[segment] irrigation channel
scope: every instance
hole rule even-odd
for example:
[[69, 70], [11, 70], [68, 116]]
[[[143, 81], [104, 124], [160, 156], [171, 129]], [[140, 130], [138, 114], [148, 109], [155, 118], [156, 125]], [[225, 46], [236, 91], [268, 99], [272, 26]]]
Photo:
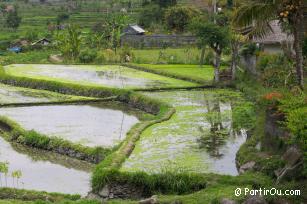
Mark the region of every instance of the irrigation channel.
[[[140, 93], [168, 103], [176, 109], [176, 113], [167, 121], [150, 126], [143, 132], [132, 153], [122, 166], [121, 171], [145, 171], [149, 173], [163, 172], [164, 170], [185, 171], [204, 173], [211, 172], [232, 175], [237, 175], [235, 160], [236, 153], [247, 137], [247, 133], [254, 119], [252, 116], [253, 104], [245, 100], [239, 92], [226, 89], [196, 89], [192, 90], [182, 90], [147, 92]], [[27, 130], [33, 130], [48, 136], [56, 136], [86, 146], [114, 147], [122, 141], [131, 127], [143, 119], [140, 115], [145, 115], [141, 111], [130, 108], [124, 104], [114, 101], [68, 104], [41, 104], [36, 106], [35, 103], [65, 101], [82, 99], [83, 103], [86, 98], [58, 94], [35, 90], [0, 85], [0, 104], [32, 102], [30, 106], [0, 107], [0, 116], [4, 116], [14, 121]], [[11, 143], [0, 137], [0, 162], [9, 162], [9, 169], [8, 178], [1, 177], [1, 187], [5, 186], [44, 191], [86, 195], [90, 188], [90, 172], [93, 166], [92, 164], [45, 151], [27, 148], [21, 145]], [[139, 80], [133, 80], [136, 74], [133, 69], [123, 68], [118, 70], [121, 76], [117, 76], [113, 70], [113, 76], [105, 77], [108, 73], [101, 74], [97, 67], [80, 66], [79, 70], [74, 72], [70, 66], [58, 66], [46, 65], [48, 70], [41, 66], [30, 65], [24, 71], [21, 65], [12, 65], [6, 68], [16, 67], [11, 74], [19, 75], [34, 76], [39, 78], [49, 76], [48, 80], [76, 80], [81, 75], [88, 78], [78, 82], [86, 84], [90, 81], [100, 85], [104, 83], [114, 86], [124, 87], [151, 86], [159, 86], [163, 87], [167, 84], [173, 86], [182, 81], [160, 76], [149, 76], [149, 83]], [[17, 181], [10, 177], [10, 173], [19, 169], [22, 173], [22, 177]], [[182, 84], [194, 86], [195, 84], [188, 82]], [[121, 86], [117, 79], [121, 78]], [[121, 73], [125, 73], [123, 79]]]

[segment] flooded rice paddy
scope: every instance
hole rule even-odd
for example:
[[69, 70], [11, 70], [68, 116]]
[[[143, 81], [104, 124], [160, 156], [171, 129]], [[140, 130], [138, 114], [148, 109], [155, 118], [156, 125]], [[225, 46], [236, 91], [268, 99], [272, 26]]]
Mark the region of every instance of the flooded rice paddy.
[[[0, 182], [0, 186], [33, 190], [52, 192], [58, 192], [70, 194], [79, 194], [85, 196], [90, 190], [90, 172], [92, 167], [90, 164], [56, 154], [31, 149], [15, 144], [12, 145], [0, 137], [0, 162], [8, 162], [9, 170], [7, 176], [1, 173]], [[22, 176], [18, 179], [12, 177], [12, 172], [20, 171]]]
[[27, 130], [34, 130], [40, 133], [50, 136], [56, 136], [77, 143], [92, 147], [97, 146], [111, 147], [117, 144], [125, 138], [126, 134], [134, 124], [139, 122], [138, 118], [134, 115], [133, 111], [116, 102], [110, 102], [106, 103], [96, 103], [88, 105], [54, 105], [36, 106], [24, 107], [4, 108], [0, 108], [0, 115], [5, 116], [21, 125], [21, 126]]
[[6, 65], [5, 69], [6, 73], [16, 76], [21, 76], [40, 79], [44, 79], [56, 81], [61, 81], [86, 85], [97, 85], [109, 87], [124, 88], [147, 88], [170, 87], [174, 87], [197, 86], [193, 83], [184, 81], [166, 77], [117, 65], [61, 65], [23, 64]]
[[166, 170], [198, 172], [206, 173], [211, 172], [216, 173], [233, 175], [237, 175], [237, 171], [235, 161], [235, 156], [241, 144], [245, 142], [247, 135], [247, 130], [253, 125], [253, 104], [244, 101], [240, 93], [227, 90], [200, 90], [196, 91], [156, 92], [144, 92], [145, 95], [162, 100], [172, 105], [176, 108], [176, 112], [170, 120], [165, 122], [154, 125], [144, 131], [131, 156], [127, 159], [122, 168], [123, 171], [145, 171], [151, 173], [162, 172]]
[[6, 85], [0, 83], [0, 104], [24, 103], [47, 102], [57, 101], [62, 100], [60, 101], [73, 100], [82, 99], [86, 97], [80, 97], [65, 95], [54, 93], [53, 92], [37, 90], [24, 88], [17, 87]]

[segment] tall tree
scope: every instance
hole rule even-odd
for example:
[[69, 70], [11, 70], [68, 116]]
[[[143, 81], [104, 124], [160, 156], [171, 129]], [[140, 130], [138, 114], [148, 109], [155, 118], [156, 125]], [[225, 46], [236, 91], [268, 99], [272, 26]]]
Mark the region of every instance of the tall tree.
[[303, 66], [303, 59], [302, 48], [304, 33], [304, 20], [303, 1], [297, 0], [245, 0], [245, 2], [236, 10], [234, 20], [234, 24], [239, 27], [252, 27], [251, 35], [263, 37], [270, 31], [269, 26], [269, 21], [278, 19], [282, 22], [287, 22], [292, 30], [294, 38], [295, 59], [296, 63], [296, 67], [297, 81], [299, 86], [303, 89], [304, 85]]
[[205, 45], [203, 46], [208, 45], [215, 53], [214, 74], [215, 82], [219, 82], [220, 79], [219, 74], [220, 70], [221, 56], [224, 48], [228, 46], [229, 44], [229, 32], [228, 27], [222, 27], [218, 25], [211, 22], [203, 22], [197, 21], [192, 23], [192, 28], [200, 44]]

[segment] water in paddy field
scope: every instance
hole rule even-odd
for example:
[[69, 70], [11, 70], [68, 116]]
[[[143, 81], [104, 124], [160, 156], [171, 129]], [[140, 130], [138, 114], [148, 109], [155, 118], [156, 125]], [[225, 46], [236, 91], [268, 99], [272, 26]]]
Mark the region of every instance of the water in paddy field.
[[[91, 164], [62, 156], [57, 154], [36, 150], [18, 145], [12, 145], [0, 137], [0, 162], [8, 162], [9, 171], [6, 179], [3, 173], [1, 176], [0, 187], [7, 187], [18, 188], [22, 189], [64, 193], [69, 194], [79, 194], [85, 196], [90, 190], [90, 172], [92, 167]], [[13, 179], [11, 175], [13, 171], [17, 171], [20, 170], [22, 174], [21, 179]]]
[[108, 103], [97, 103], [89, 105], [60, 105], [38, 106], [24, 107], [4, 108], [0, 108], [0, 115], [6, 116], [19, 124], [27, 130], [34, 130], [40, 133], [50, 136], [56, 136], [73, 142], [92, 147], [97, 146], [111, 147], [117, 144], [125, 138], [126, 134], [134, 124], [139, 122], [138, 118], [132, 114], [129, 110], [116, 102], [110, 102]]
[[181, 87], [186, 86], [195, 86], [196, 84], [166, 77], [126, 67], [115, 65], [105, 65], [101, 66], [97, 65], [44, 65], [36, 64], [31, 65], [18, 64], [14, 65], [9, 65], [4, 68], [9, 73], [18, 76], [23, 76], [37, 78], [49, 78], [53, 80], [62, 80], [74, 83], [89, 85], [100, 85], [109, 87], [124, 88], [145, 88], [162, 87], [177, 86]]
[[30, 91], [30, 94], [28, 89], [26, 92], [26, 89], [18, 88], [6, 85], [0, 84], [0, 104], [12, 103], [16, 103], [35, 102], [46, 102], [50, 101], [50, 99], [42, 96], [38, 96], [38, 94], [34, 95], [32, 92], [32, 95]]
[[238, 92], [226, 90], [204, 90], [194, 91], [158, 92], [145, 92], [144, 94], [161, 100], [173, 105], [177, 110], [170, 120], [162, 123], [156, 124], [145, 130], [130, 157], [127, 159], [122, 168], [123, 171], [137, 171], [141, 170], [151, 173], [161, 172], [168, 170], [209, 173], [208, 172], [233, 175], [237, 175], [235, 158], [240, 146], [246, 141], [247, 136], [246, 131], [253, 122], [253, 107], [251, 103], [246, 102]]

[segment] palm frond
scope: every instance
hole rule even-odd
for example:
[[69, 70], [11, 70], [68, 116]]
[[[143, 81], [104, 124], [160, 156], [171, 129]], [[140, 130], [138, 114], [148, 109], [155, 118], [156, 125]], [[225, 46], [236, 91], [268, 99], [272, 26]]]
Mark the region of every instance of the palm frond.
[[255, 21], [260, 22], [267, 22], [268, 20], [273, 19], [277, 17], [277, 10], [279, 6], [275, 3], [279, 1], [266, 1], [260, 0], [258, 1], [250, 1], [244, 4], [235, 11], [234, 19], [233, 20], [233, 24], [238, 27], [243, 27], [252, 26]]

